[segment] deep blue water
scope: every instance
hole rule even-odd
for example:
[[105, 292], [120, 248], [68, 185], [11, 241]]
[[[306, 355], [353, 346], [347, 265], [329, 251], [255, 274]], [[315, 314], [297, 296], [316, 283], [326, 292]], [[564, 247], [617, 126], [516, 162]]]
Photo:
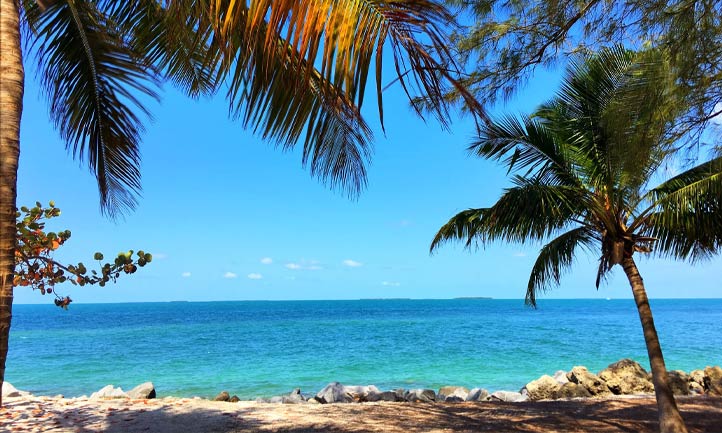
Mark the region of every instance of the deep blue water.
[[[595, 372], [626, 356], [648, 366], [640, 324], [632, 300], [542, 300], [537, 310], [526, 308], [521, 300], [466, 300], [390, 300], [97, 304], [73, 304], [68, 312], [51, 305], [15, 305], [6, 378], [18, 388], [41, 394], [83, 395], [110, 383], [127, 389], [147, 380], [153, 381], [160, 395], [209, 397], [224, 389], [245, 398], [283, 394], [298, 386], [305, 392], [316, 392], [331, 380], [349, 384], [374, 384], [383, 389], [453, 385], [516, 390], [541, 375], [583, 364]], [[688, 370], [722, 364], [722, 299], [651, 301], [668, 368]]]

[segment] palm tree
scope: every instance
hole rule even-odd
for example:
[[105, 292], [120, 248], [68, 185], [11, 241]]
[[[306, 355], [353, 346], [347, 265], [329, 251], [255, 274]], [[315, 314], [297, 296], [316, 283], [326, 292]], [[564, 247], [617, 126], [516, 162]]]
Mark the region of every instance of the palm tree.
[[369, 73], [374, 70], [379, 115], [383, 123], [382, 74], [384, 47], [390, 47], [398, 81], [410, 97], [420, 94], [432, 99], [436, 115], [443, 125], [448, 125], [448, 108], [442, 96], [442, 87], [455, 84], [455, 61], [447, 47], [446, 29], [453, 17], [437, 2], [422, 0], [371, 0], [348, 2], [332, 0], [255, 0], [241, 1], [217, 0], [0, 0], [0, 386], [3, 382], [12, 312], [17, 171], [20, 148], [19, 135], [25, 77], [23, 55], [34, 52], [44, 93], [50, 104], [50, 117], [73, 156], [86, 163], [98, 181], [102, 212], [113, 216], [135, 206], [140, 187], [140, 137], [148, 114], [147, 103], [157, 98], [158, 85], [168, 79], [192, 96], [215, 93], [224, 86], [233, 116], [239, 118], [242, 124], [285, 149], [303, 143], [302, 162], [316, 178], [355, 195], [366, 185], [366, 166], [371, 154], [372, 134], [360, 112]]
[[432, 252], [449, 240], [463, 240], [467, 247], [497, 240], [520, 243], [550, 240], [542, 247], [531, 272], [526, 293], [526, 303], [535, 307], [537, 294], [559, 284], [562, 273], [573, 265], [575, 255], [580, 249], [601, 254], [596, 284], [617, 264], [621, 265], [629, 281], [641, 321], [651, 367], [662, 432], [687, 432], [668, 384], [666, 369], [644, 284], [634, 259], [634, 253], [651, 253], [676, 259], [698, 260], [717, 253], [722, 245], [722, 158], [717, 157], [674, 176], [652, 189], [647, 186], [673, 158], [673, 143], [666, 139], [665, 132], [682, 109], [674, 82], [670, 82], [667, 66], [658, 53], [650, 52], [637, 54], [615, 47], [571, 63], [557, 97], [528, 117], [506, 117], [483, 128], [478, 139], [469, 148], [478, 156], [502, 162], [513, 174], [512, 185], [491, 207], [465, 210], [454, 216], [438, 231], [431, 245]]

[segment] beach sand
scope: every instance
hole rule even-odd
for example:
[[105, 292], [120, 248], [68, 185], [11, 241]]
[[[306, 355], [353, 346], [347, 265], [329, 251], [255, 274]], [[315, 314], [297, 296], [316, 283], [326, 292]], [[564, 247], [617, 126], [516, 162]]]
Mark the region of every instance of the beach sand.
[[[0, 431], [4, 432], [153, 433], [191, 433], [279, 432], [294, 433], [319, 432], [476, 432], [593, 432], [597, 433], [628, 432], [655, 432], [657, 428], [656, 404], [651, 396], [634, 398], [566, 400], [514, 403], [492, 402], [442, 403], [380, 403], [313, 405], [268, 404], [252, 402], [229, 403], [195, 399], [167, 398], [160, 399], [95, 401], [44, 397], [31, 397], [24, 399], [8, 399], [0, 412]], [[691, 433], [722, 433], [722, 397], [678, 397], [678, 403]]]

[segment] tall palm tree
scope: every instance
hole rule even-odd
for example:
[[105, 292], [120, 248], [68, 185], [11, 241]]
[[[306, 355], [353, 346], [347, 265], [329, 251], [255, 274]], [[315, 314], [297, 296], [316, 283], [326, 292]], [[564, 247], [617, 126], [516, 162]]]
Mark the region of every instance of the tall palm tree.
[[50, 117], [73, 156], [86, 162], [98, 181], [102, 211], [112, 216], [135, 206], [140, 187], [140, 137], [148, 114], [147, 103], [157, 98], [158, 84], [168, 79], [192, 96], [212, 94], [225, 87], [232, 114], [253, 131], [287, 149], [303, 142], [302, 162], [315, 177], [355, 195], [366, 185], [366, 166], [371, 154], [372, 134], [360, 112], [369, 73], [375, 74], [379, 114], [383, 123], [382, 74], [384, 47], [390, 46], [397, 80], [410, 97], [418, 93], [433, 99], [436, 115], [444, 126], [448, 124], [448, 113], [441, 89], [450, 83], [454, 86], [455, 60], [446, 46], [446, 30], [453, 17], [437, 2], [422, 0], [368, 0], [348, 2], [333, 0], [95, 0], [0, 0], [0, 386], [4, 375], [12, 311], [17, 171], [20, 147], [19, 134], [25, 77], [23, 55], [34, 52], [44, 93], [50, 104]]
[[634, 259], [634, 253], [651, 253], [676, 259], [696, 260], [718, 253], [722, 245], [722, 158], [717, 157], [674, 176], [652, 189], [647, 186], [673, 158], [672, 144], [664, 134], [682, 108], [674, 84], [670, 79], [666, 64], [656, 52], [636, 54], [616, 47], [572, 63], [556, 97], [529, 117], [506, 117], [487, 125], [469, 149], [478, 156], [499, 161], [509, 168], [513, 183], [491, 207], [465, 210], [454, 216], [438, 231], [431, 245], [432, 252], [449, 240], [463, 240], [467, 247], [497, 240], [520, 243], [551, 240], [542, 247], [531, 272], [526, 293], [526, 302], [535, 307], [538, 292], [559, 284], [562, 273], [573, 265], [575, 254], [581, 249], [601, 255], [596, 284], [616, 265], [621, 265], [629, 281], [641, 321], [651, 367], [662, 432], [686, 432], [668, 382], [667, 373], [644, 284]]

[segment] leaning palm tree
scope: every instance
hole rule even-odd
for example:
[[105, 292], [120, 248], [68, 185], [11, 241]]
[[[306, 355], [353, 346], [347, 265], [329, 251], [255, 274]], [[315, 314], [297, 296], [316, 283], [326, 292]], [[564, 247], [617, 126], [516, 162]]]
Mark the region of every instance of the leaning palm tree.
[[621, 265], [630, 283], [645, 337], [659, 413], [660, 430], [665, 433], [686, 431], [668, 383], [667, 373], [644, 284], [634, 259], [635, 253], [653, 254], [679, 259], [698, 260], [719, 252], [722, 245], [722, 157], [714, 158], [670, 178], [653, 188], [648, 187], [649, 181], [662, 175], [666, 164], [674, 162], [673, 144], [664, 134], [682, 108], [665, 64], [657, 53], [636, 54], [616, 47], [573, 62], [556, 97], [529, 117], [507, 117], [486, 126], [470, 148], [477, 156], [502, 162], [513, 175], [511, 185], [491, 207], [463, 211], [452, 218], [439, 230], [431, 245], [431, 252], [449, 240], [464, 240], [467, 247], [497, 240], [520, 243], [550, 240], [542, 247], [531, 272], [526, 293], [526, 302], [535, 307], [538, 293], [559, 284], [562, 273], [573, 265], [575, 254], [581, 249], [600, 255], [596, 286], [617, 265]]
[[286, 150], [302, 142], [302, 162], [315, 177], [355, 195], [364, 187], [372, 140], [371, 132], [360, 112], [369, 73], [375, 76], [379, 115], [383, 122], [382, 81], [384, 47], [390, 47], [397, 80], [410, 97], [416, 94], [428, 95], [440, 121], [446, 126], [449, 114], [440, 89], [454, 83], [455, 62], [447, 47], [446, 25], [453, 17], [437, 2], [422, 0], [371, 0], [348, 2], [333, 0], [169, 0], [0, 0], [0, 387], [3, 383], [12, 311], [16, 199], [20, 128], [25, 77], [23, 57], [31, 52], [36, 57], [38, 74], [50, 108], [50, 116], [71, 154], [86, 163], [97, 179], [103, 212], [112, 215], [134, 207], [140, 188], [140, 137], [148, 114], [148, 102], [157, 98], [158, 84], [169, 80], [193, 96], [213, 94], [224, 87], [231, 111], [247, 127]]

